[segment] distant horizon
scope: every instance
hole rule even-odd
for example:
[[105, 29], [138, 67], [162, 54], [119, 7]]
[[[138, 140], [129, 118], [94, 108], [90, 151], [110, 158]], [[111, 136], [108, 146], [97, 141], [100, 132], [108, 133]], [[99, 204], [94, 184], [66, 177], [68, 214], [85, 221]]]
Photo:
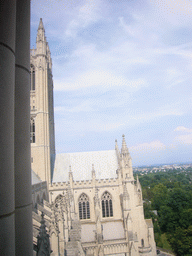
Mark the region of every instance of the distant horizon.
[[172, 165], [178, 165], [176, 164], [180, 165], [178, 164], [183, 165], [188, 164], [192, 164], [192, 162], [185, 162], [181, 163], [183, 162], [177, 162], [179, 163], [172, 162], [174, 163], [169, 163], [159, 164], [145, 165], [137, 166], [133, 166], [133, 168], [138, 167], [153, 167], [157, 166]]
[[58, 153], [107, 150], [114, 147], [114, 142], [117, 137], [120, 148], [121, 134], [125, 134], [127, 145], [130, 151], [134, 166], [139, 166], [151, 164], [169, 162], [190, 162], [192, 149], [192, 88], [191, 84], [192, 78], [192, 3], [188, 0], [179, 2], [170, 0], [162, 1], [141, 0], [135, 1], [84, 0], [74, 1], [59, 1], [33, 0], [31, 4], [31, 48], [35, 47], [36, 37], [40, 18], [42, 18], [53, 62], [54, 102], [56, 148]]

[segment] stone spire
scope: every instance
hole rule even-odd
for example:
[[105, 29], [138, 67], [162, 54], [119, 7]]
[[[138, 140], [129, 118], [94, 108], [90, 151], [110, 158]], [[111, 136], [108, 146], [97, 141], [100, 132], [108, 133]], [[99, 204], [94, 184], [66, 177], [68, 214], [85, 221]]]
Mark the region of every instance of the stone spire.
[[141, 190], [141, 185], [137, 174], [137, 184], [136, 182], [137, 186], [137, 188], [140, 192]]
[[[53, 83], [51, 65], [50, 51], [48, 47], [45, 36], [45, 31], [42, 19], [40, 19], [39, 26], [37, 31], [36, 44], [36, 49], [32, 51], [31, 58], [31, 63], [33, 67], [31, 70], [33, 75], [31, 76], [32, 88], [36, 92], [30, 95], [31, 99], [31, 118], [35, 127], [33, 133], [34, 140], [31, 144], [31, 157], [33, 158], [33, 162], [31, 168], [38, 174], [42, 181], [47, 181], [47, 185], [51, 184], [53, 176], [53, 169], [55, 158], [55, 143], [54, 120]], [[40, 159], [39, 154], [41, 157]]]
[[41, 221], [40, 231], [38, 236], [37, 239], [37, 254], [35, 255], [40, 256], [41, 256], [45, 255], [50, 256], [51, 252], [50, 246], [49, 235], [47, 234], [45, 222], [44, 218], [44, 214], [42, 211], [41, 218], [42, 218]]
[[122, 135], [122, 143], [121, 154], [125, 155], [128, 154], [129, 154], [129, 153], [126, 143], [125, 139], [125, 135]]
[[36, 44], [37, 54], [41, 54], [46, 55], [47, 45], [45, 34], [45, 30], [43, 24], [42, 19], [41, 17], [39, 24], [39, 26], [37, 32]]
[[117, 138], [115, 141], [115, 149], [118, 161], [119, 164], [120, 158], [120, 153], [119, 148], [117, 142]]
[[40, 41], [46, 41], [45, 32], [44, 26], [42, 20], [42, 19], [41, 17], [39, 24], [39, 26], [37, 32], [37, 42]]
[[73, 179], [73, 174], [71, 168], [71, 166], [69, 166], [69, 181], [72, 185]]
[[131, 156], [130, 156], [128, 148], [126, 144], [125, 137], [125, 135], [122, 135], [122, 145], [120, 157], [120, 172], [121, 170], [123, 180], [129, 179], [133, 179], [133, 175], [132, 164]]
[[43, 29], [44, 31], [43, 21], [42, 23], [42, 18], [40, 18], [40, 20], [38, 30]]
[[141, 185], [139, 181], [138, 175], [137, 174], [137, 178], [135, 186], [136, 186], [135, 189], [136, 187], [136, 191], [138, 198], [138, 205], [142, 205], [143, 204], [142, 199], [142, 190]]
[[117, 138], [115, 141], [115, 149], [118, 150], [120, 149], [118, 149]]
[[92, 164], [92, 179], [95, 179], [96, 177], [95, 169], [94, 168], [94, 164]]

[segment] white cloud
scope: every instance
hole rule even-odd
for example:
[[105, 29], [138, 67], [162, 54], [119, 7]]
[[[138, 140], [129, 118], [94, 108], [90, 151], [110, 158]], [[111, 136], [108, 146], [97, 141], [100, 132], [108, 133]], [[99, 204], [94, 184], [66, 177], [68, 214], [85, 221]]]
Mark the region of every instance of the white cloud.
[[175, 128], [174, 131], [183, 132], [192, 133], [192, 129], [187, 128], [183, 126], [179, 126]]
[[130, 148], [131, 151], [138, 152], [146, 152], [144, 153], [153, 152], [157, 152], [163, 150], [167, 149], [166, 148], [166, 147], [163, 143], [158, 140], [154, 141], [153, 141], [149, 143], [145, 143], [134, 146]]
[[76, 133], [77, 135], [82, 133], [84, 134], [92, 132], [97, 132], [95, 133], [102, 132], [108, 132], [117, 130], [121, 127], [125, 125], [124, 124], [115, 120], [105, 121], [107, 120], [101, 120], [98, 115], [93, 115], [92, 118], [88, 119], [82, 118], [82, 120], [78, 118], [77, 119], [69, 120], [67, 118], [63, 119], [65, 118], [60, 119], [58, 123], [56, 125], [56, 132], [61, 132], [65, 131], [67, 135], [68, 134], [72, 133], [72, 134]]
[[126, 24], [124, 20], [124, 17], [119, 17], [119, 23], [120, 25], [126, 33], [128, 33], [131, 37], [132, 35], [132, 37], [136, 35], [136, 31], [129, 25]]
[[159, 9], [160, 7], [160, 10], [166, 12], [166, 14], [186, 15], [188, 15], [192, 14], [192, 5], [190, 1], [191, 0], [154, 0], [150, 0], [151, 3], [156, 4]]
[[192, 144], [192, 129], [184, 127], [185, 126], [179, 126], [177, 127], [173, 130], [180, 133], [184, 133], [186, 134], [179, 135], [175, 137], [175, 141], [180, 143], [183, 144]]
[[101, 18], [98, 11], [99, 7], [100, 1], [96, 0], [87, 0], [86, 3], [87, 4], [82, 5], [79, 9], [78, 15], [69, 23], [67, 28], [65, 32], [66, 36], [71, 37], [75, 37], [80, 29], [84, 28], [97, 21]]
[[163, 107], [153, 108], [149, 111], [144, 111], [141, 109], [140, 111], [136, 110], [133, 110], [133, 114], [131, 115], [129, 115], [129, 120], [135, 120], [140, 122], [144, 121], [142, 120], [149, 121], [155, 119], [159, 117], [174, 116], [179, 116], [183, 115], [183, 112], [177, 108], [177, 106], [169, 104], [168, 106]]
[[[191, 129], [179, 125], [173, 133], [171, 119], [183, 121], [187, 114], [191, 118], [191, 95], [192, 63], [191, 22], [192, 18], [191, 11], [191, 4], [189, 0], [145, 0], [131, 1], [71, 0], [67, 1], [55, 0], [32, 0], [32, 29], [34, 44], [40, 16], [43, 18], [47, 38], [51, 50], [53, 62], [53, 74], [55, 94], [55, 120], [57, 132], [60, 132], [62, 138], [68, 137], [71, 133], [78, 138], [82, 134], [102, 132], [102, 131], [117, 134], [123, 130], [130, 130], [130, 136], [134, 141], [135, 131], [138, 127], [148, 134], [146, 127], [149, 122], [152, 124], [150, 128], [152, 132], [147, 136], [149, 143], [143, 143], [146, 138], [141, 136], [140, 144], [135, 147], [134, 152], [138, 151], [142, 154], [148, 151], [153, 152], [158, 150], [159, 154], [165, 154], [163, 141], [166, 145], [166, 151], [171, 142], [179, 148], [182, 143], [191, 143]], [[168, 138], [166, 142], [165, 133], [166, 128]], [[159, 128], [155, 125], [158, 120]], [[107, 139], [103, 144], [108, 145]], [[160, 135], [165, 136], [161, 139]]]
[[191, 134], [181, 135], [176, 137], [175, 140], [180, 143], [183, 144], [192, 144], [192, 132]]
[[189, 44], [184, 44], [168, 47], [157, 47], [153, 48], [151, 52], [154, 54], [161, 56], [166, 55], [177, 55], [183, 57], [185, 59], [191, 60], [192, 56], [192, 52], [191, 49], [192, 45], [191, 43]]
[[109, 123], [103, 122], [91, 122], [89, 129], [87, 131], [104, 132], [117, 130], [119, 128], [124, 125], [124, 124], [116, 122]]
[[168, 26], [182, 27], [183, 26], [190, 23], [192, 11], [192, 7], [191, 0], [149, 0], [149, 1], [154, 8], [156, 16], [166, 21]]
[[54, 111], [61, 114], [62, 113], [74, 113], [85, 112], [89, 112], [94, 110], [92, 106], [92, 102], [89, 100], [86, 100], [82, 101], [79, 105], [78, 103], [75, 107], [74, 104], [72, 107], [68, 106], [67, 107], [65, 106], [58, 106], [54, 108]]
[[128, 90], [132, 91], [137, 90], [142, 87], [146, 86], [147, 82], [143, 79], [141, 79], [129, 80], [124, 77], [120, 75], [119, 76], [111, 73], [112, 72], [107, 71], [95, 70], [91, 70], [89, 71], [84, 73], [75, 78], [71, 79], [68, 79], [68, 81], [61, 82], [61, 80], [56, 80], [56, 78], [54, 84], [56, 92], [57, 91], [68, 91], [79, 90], [83, 88], [91, 87], [95, 87], [95, 90], [107, 91], [112, 89], [111, 88], [127, 87], [127, 91]]

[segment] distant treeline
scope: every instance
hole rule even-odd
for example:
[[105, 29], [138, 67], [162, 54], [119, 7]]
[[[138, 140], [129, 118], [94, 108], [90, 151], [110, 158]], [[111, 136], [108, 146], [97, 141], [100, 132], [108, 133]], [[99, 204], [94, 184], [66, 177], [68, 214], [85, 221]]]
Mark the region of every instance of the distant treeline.
[[142, 188], [144, 204], [144, 208], [145, 218], [152, 218], [154, 226], [155, 238], [156, 242], [159, 247], [167, 249], [171, 249], [176, 255], [181, 256], [187, 256], [192, 255], [192, 167], [185, 169], [174, 169], [163, 172], [149, 173], [142, 176], [140, 172], [136, 172], [135, 175], [138, 175]]

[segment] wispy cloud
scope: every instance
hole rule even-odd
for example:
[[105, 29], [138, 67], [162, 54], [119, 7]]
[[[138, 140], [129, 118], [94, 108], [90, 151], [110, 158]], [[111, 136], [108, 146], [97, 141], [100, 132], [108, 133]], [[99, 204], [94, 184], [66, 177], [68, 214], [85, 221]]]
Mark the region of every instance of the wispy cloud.
[[192, 133], [192, 129], [184, 127], [185, 126], [179, 126], [175, 128], [174, 131], [180, 132], [191, 133]]
[[171, 14], [182, 15], [187, 16], [192, 14], [192, 2], [191, 4], [190, 0], [175, 0], [177, 1], [171, 0], [150, 0], [151, 3], [156, 5], [160, 10], [166, 12], [166, 13]]
[[99, 9], [100, 1], [98, 0], [87, 0], [86, 3], [79, 7], [79, 10], [77, 15], [68, 25], [65, 32], [66, 36], [73, 37], [75, 37], [77, 34], [79, 30], [84, 29], [90, 25], [98, 21], [101, 17], [98, 10]]
[[102, 88], [102, 92], [110, 90], [115, 87], [118, 90], [119, 87], [125, 87], [129, 90], [131, 91], [136, 90], [141, 87], [146, 86], [146, 81], [141, 79], [133, 80], [129, 80], [124, 77], [120, 76], [116, 76], [110, 72], [98, 70], [92, 70], [68, 82], [60, 82], [60, 83], [56, 81], [55, 90], [59, 91], [63, 91], [80, 90], [83, 88], [90, 87], [94, 87], [93, 90], [97, 91], [101, 86]]
[[154, 9], [156, 16], [161, 17], [161, 18], [170, 23], [168, 24], [171, 28], [171, 26], [180, 27], [188, 25], [190, 21], [192, 13], [192, 5], [190, 0], [158, 0], [152, 1], [154, 0], [149, 0]]
[[149, 151], [155, 152], [163, 150], [167, 149], [166, 148], [166, 147], [163, 143], [158, 140], [157, 141], [153, 141], [149, 143], [144, 143], [131, 147], [130, 148], [131, 151], [142, 152], [144, 152], [144, 154], [149, 153]]
[[183, 144], [192, 144], [192, 129], [184, 127], [185, 126], [179, 126], [175, 128], [174, 131], [177, 132], [182, 133], [182, 134], [175, 137], [175, 141], [180, 143]]
[[[189, 145], [191, 141], [191, 129], [185, 127], [192, 127], [191, 121], [192, 97], [191, 83], [192, 79], [192, 46], [191, 39], [192, 31], [191, 24], [192, 20], [191, 1], [155, 0], [121, 1], [95, 0], [65, 1], [55, 0], [51, 1], [41, 0], [32, 0], [32, 9], [31, 38], [33, 47], [35, 41], [39, 18], [43, 18], [44, 25], [52, 56], [53, 64], [53, 73], [55, 96], [55, 117], [57, 146], [62, 140], [64, 149], [72, 147], [68, 138], [78, 138], [85, 134], [92, 133], [86, 144], [79, 145], [80, 149], [86, 151], [86, 145], [90, 144], [92, 139], [98, 141], [98, 148], [91, 148], [98, 151], [107, 145], [109, 139], [113, 141], [121, 133], [129, 133], [132, 146], [139, 137], [140, 142], [136, 148], [141, 156], [146, 149], [149, 158], [156, 149], [159, 154], [165, 152], [164, 147], [168, 150], [170, 142], [179, 149], [179, 145]], [[174, 131], [174, 124], [178, 124]], [[103, 134], [108, 134], [105, 139]], [[68, 146], [64, 142], [68, 140]]]
[[175, 138], [176, 141], [182, 144], [192, 144], [192, 133], [189, 133], [191, 134], [180, 135]]

